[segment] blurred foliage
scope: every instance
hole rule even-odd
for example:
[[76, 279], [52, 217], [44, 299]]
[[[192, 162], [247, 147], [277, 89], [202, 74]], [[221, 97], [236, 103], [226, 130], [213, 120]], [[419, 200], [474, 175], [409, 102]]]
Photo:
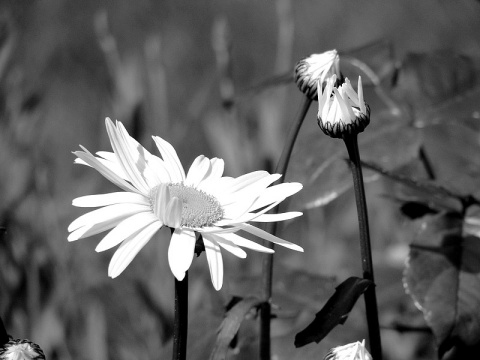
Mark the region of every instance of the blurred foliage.
[[463, 219], [459, 214], [446, 213], [427, 217], [421, 221], [420, 228], [411, 246], [410, 254], [405, 273], [405, 280], [406, 288], [418, 305], [424, 314], [427, 322], [438, 340], [440, 358], [455, 345], [476, 346], [480, 338], [480, 320], [478, 312], [478, 307], [480, 303], [480, 239], [473, 236], [462, 236], [462, 229]]
[[[30, 338], [42, 346], [50, 360], [170, 358], [173, 315], [173, 281], [166, 259], [168, 232], [161, 232], [118, 279], [107, 279], [107, 265], [111, 255], [93, 252], [99, 237], [67, 244], [67, 225], [81, 212], [70, 205], [76, 196], [110, 191], [111, 187], [93, 171], [73, 166], [73, 152], [79, 143], [97, 151], [109, 148], [102, 120], [107, 116], [120, 119], [140, 142], [153, 149], [149, 135], [161, 135], [174, 145], [186, 167], [199, 153], [225, 158], [227, 174], [234, 176], [261, 168], [272, 169], [279, 157], [289, 125], [302, 103], [301, 95], [289, 79], [296, 59], [336, 47], [341, 53], [343, 72], [350, 77], [362, 76], [368, 86], [364, 95], [372, 110], [372, 123], [359, 138], [362, 159], [372, 166], [365, 173], [369, 206], [385, 359], [436, 359], [433, 332], [439, 343], [455, 338], [455, 347], [445, 355], [453, 359], [471, 351], [479, 337], [466, 339], [461, 331], [462, 319], [445, 318], [443, 322], [426, 321], [402, 287], [401, 277], [410, 241], [414, 240], [406, 279], [420, 279], [441, 260], [453, 274], [451, 281], [467, 276], [478, 287], [476, 273], [465, 264], [478, 260], [471, 251], [463, 252], [467, 259], [451, 262], [442, 251], [425, 250], [423, 240], [439, 248], [446, 232], [456, 230], [455, 252], [480, 234], [478, 206], [470, 203], [466, 212], [461, 199], [478, 196], [480, 92], [478, 80], [480, 5], [475, 1], [402, 0], [358, 2], [287, 0], [266, 1], [238, 0], [192, 2], [168, 0], [61, 1], [2, 0], [0, 6], [0, 225], [8, 230], [0, 238], [0, 313], [11, 336]], [[310, 322], [332, 293], [339, 280], [360, 272], [356, 215], [343, 145], [321, 135], [315, 121], [315, 109], [311, 109], [293, 154], [286, 180], [303, 182], [305, 189], [287, 206], [304, 210], [304, 216], [283, 225], [280, 235], [305, 247], [305, 254], [292, 254], [278, 249], [275, 261], [272, 331], [273, 354], [279, 359], [317, 359], [332, 347], [363, 339], [367, 329], [361, 301], [354, 306], [345, 325], [332, 331], [322, 342], [295, 349], [294, 336]], [[227, 256], [225, 287], [218, 293], [213, 290], [203, 254], [193, 262], [190, 281], [189, 359], [210, 358], [227, 304], [233, 296], [258, 296], [262, 255], [249, 252], [249, 258], [241, 261]], [[256, 359], [258, 326], [254, 314], [243, 322], [227, 350], [229, 359]], [[421, 302], [437, 277], [433, 271], [427, 282], [414, 282], [416, 300], [422, 311], [450, 309], [457, 304], [448, 296], [444, 305]], [[445, 225], [446, 211], [462, 214], [455, 226]], [[413, 224], [401, 216], [407, 205], [417, 214]], [[444, 327], [453, 325], [457, 331], [445, 335]], [[443, 280], [438, 285], [452, 296]], [[436, 229], [431, 235], [420, 226]]]

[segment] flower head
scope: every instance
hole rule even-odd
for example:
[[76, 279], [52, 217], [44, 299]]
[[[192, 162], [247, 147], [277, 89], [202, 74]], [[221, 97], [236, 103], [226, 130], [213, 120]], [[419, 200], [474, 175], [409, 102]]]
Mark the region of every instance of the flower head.
[[337, 88], [335, 87], [336, 81], [336, 76], [334, 75], [327, 80], [327, 84], [321, 94], [318, 98], [319, 108], [317, 117], [319, 126], [325, 134], [335, 138], [341, 138], [345, 135], [357, 134], [363, 131], [370, 122], [370, 109], [363, 99], [363, 91], [361, 79], [359, 76], [357, 92], [355, 92], [348, 78], [346, 78], [344, 83]]
[[45, 360], [45, 356], [41, 348], [36, 344], [28, 340], [17, 339], [8, 341], [3, 347], [0, 347], [0, 360]]
[[183, 279], [193, 259], [198, 234], [202, 236], [213, 285], [217, 290], [221, 288], [223, 281], [223, 264], [221, 248], [241, 258], [247, 257], [243, 247], [263, 252], [274, 251], [236, 234], [240, 230], [294, 250], [303, 251], [301, 247], [270, 234], [250, 224], [250, 222], [270, 222], [286, 220], [299, 216], [301, 212], [290, 212], [279, 214], [265, 214], [286, 198], [298, 192], [303, 186], [298, 183], [287, 183], [271, 186], [281, 175], [260, 171], [249, 173], [236, 178], [223, 176], [224, 161], [217, 158], [209, 159], [202, 155], [196, 158], [186, 174], [174, 148], [160, 137], [153, 137], [162, 158], [153, 155], [130, 136], [121, 122], [114, 123], [107, 117], [106, 125], [113, 152], [98, 152], [96, 157], [83, 147], [81, 151], [74, 152], [77, 162], [94, 168], [123, 191], [106, 194], [84, 196], [73, 200], [73, 205], [80, 207], [101, 207], [79, 217], [70, 224], [68, 241], [72, 241], [110, 230], [97, 246], [95, 251], [103, 251], [119, 245], [109, 265], [108, 274], [113, 278], [119, 275], [160, 228], [164, 226], [173, 229], [168, 251], [168, 260], [172, 272], [179, 281]]
[[336, 50], [331, 50], [320, 54], [313, 54], [310, 56], [299, 61], [296, 65], [294, 71], [294, 79], [299, 89], [309, 98], [316, 101], [318, 97], [318, 87], [323, 86], [326, 79], [336, 74], [339, 79], [341, 76], [339, 62], [339, 56]]
[[348, 344], [343, 346], [336, 347], [331, 349], [324, 359], [325, 360], [373, 360], [370, 354], [367, 349], [366, 351], [364, 339], [361, 343], [357, 341], [358, 342]]

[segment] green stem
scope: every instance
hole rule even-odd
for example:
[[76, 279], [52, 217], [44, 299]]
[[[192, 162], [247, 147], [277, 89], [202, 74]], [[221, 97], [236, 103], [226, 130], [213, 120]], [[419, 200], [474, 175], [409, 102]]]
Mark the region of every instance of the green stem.
[[186, 272], [185, 277], [182, 281], [178, 281], [175, 277], [175, 299], [174, 318], [173, 351], [172, 360], [185, 360], [186, 358], [187, 335], [188, 325], [188, 272]]
[[[260, 307], [260, 360], [271, 360], [270, 331], [271, 309], [271, 304], [273, 273], [273, 254], [264, 254], [262, 266], [262, 303]], [[311, 104], [312, 100], [306, 98], [298, 117], [292, 125], [284, 148], [276, 168], [275, 172], [283, 175], [279, 183], [284, 181], [288, 165], [295, 141]], [[277, 228], [277, 222], [267, 223], [266, 231], [275, 235]], [[274, 249], [274, 244], [268, 241], [264, 241], [264, 246]], [[271, 211], [278, 214], [278, 205]]]
[[[350, 168], [352, 172], [360, 232], [360, 246], [362, 262], [363, 278], [370, 280], [374, 283], [374, 277], [369, 229], [367, 208], [365, 194], [357, 137], [356, 133], [355, 135], [346, 135], [343, 139], [347, 148], [350, 160]], [[369, 334], [371, 353], [374, 360], [382, 360], [381, 342], [375, 286], [370, 286], [364, 294], [365, 300], [366, 312]]]

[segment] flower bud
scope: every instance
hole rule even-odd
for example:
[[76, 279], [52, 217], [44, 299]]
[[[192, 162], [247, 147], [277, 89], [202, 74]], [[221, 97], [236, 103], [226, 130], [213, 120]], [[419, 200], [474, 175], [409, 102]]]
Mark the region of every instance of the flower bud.
[[370, 122], [370, 107], [364, 102], [361, 76], [358, 80], [358, 88], [356, 93], [347, 77], [344, 83], [337, 88], [335, 86], [337, 80], [335, 74], [328, 79], [325, 88], [318, 97], [319, 108], [317, 116], [319, 126], [324, 133], [334, 138], [341, 138], [347, 135], [353, 135], [362, 132]]
[[324, 359], [325, 360], [372, 360], [372, 357], [365, 347], [365, 343], [364, 339], [361, 343], [357, 341], [358, 342], [348, 344], [343, 346], [336, 347], [331, 349]]
[[339, 56], [336, 50], [331, 50], [320, 54], [313, 54], [310, 56], [301, 60], [296, 64], [294, 72], [294, 79], [298, 87], [306, 96], [312, 100], [317, 100], [318, 96], [318, 82], [323, 87], [325, 80], [335, 74], [340, 79], [341, 77], [339, 65]]
[[8, 341], [3, 347], [0, 347], [0, 360], [14, 360], [18, 359], [27, 360], [45, 360], [45, 356], [41, 348], [36, 344], [28, 340], [24, 339], [16, 339]]

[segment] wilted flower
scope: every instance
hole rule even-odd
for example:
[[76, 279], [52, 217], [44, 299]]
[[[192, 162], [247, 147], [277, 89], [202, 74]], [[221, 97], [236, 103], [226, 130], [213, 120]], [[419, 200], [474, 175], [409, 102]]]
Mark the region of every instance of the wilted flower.
[[28, 340], [21, 339], [17, 339], [8, 341], [3, 347], [0, 347], [0, 360], [45, 360], [45, 356], [41, 348], [36, 344]]
[[271, 186], [281, 175], [260, 171], [249, 173], [236, 178], [222, 176], [225, 162], [217, 158], [209, 159], [202, 155], [196, 158], [186, 174], [174, 148], [160, 137], [153, 137], [163, 159], [151, 154], [129, 135], [121, 122], [115, 124], [107, 117], [106, 125], [113, 152], [98, 152], [96, 157], [84, 148], [74, 153], [78, 158], [75, 162], [89, 165], [124, 191], [105, 194], [85, 196], [73, 200], [73, 205], [81, 207], [102, 207], [81, 216], [71, 223], [68, 229], [71, 233], [67, 240], [73, 241], [112, 229], [96, 247], [96, 251], [103, 251], [120, 244], [109, 265], [108, 274], [113, 278], [119, 275], [160, 228], [164, 226], [173, 229], [168, 252], [168, 260], [172, 272], [179, 281], [183, 279], [193, 259], [197, 235], [202, 236], [213, 285], [217, 290], [221, 288], [223, 281], [223, 263], [220, 247], [241, 258], [246, 258], [246, 253], [240, 246], [263, 252], [273, 251], [235, 233], [240, 230], [294, 250], [303, 251], [300, 247], [253, 226], [248, 222], [270, 222], [286, 220], [299, 216], [301, 212], [290, 212], [279, 214], [265, 214], [286, 198], [298, 192], [303, 186], [298, 183], [287, 183]]
[[318, 118], [318, 123], [323, 132], [328, 135], [335, 138], [341, 138], [345, 135], [357, 134], [363, 131], [370, 122], [370, 107], [364, 102], [361, 76], [358, 80], [358, 88], [356, 93], [347, 77], [344, 83], [337, 88], [335, 87], [336, 81], [336, 76], [334, 75], [327, 80], [327, 84], [318, 99], [319, 107], [317, 118]]
[[320, 54], [313, 54], [306, 58], [299, 61], [296, 65], [294, 71], [294, 79], [298, 87], [306, 96], [312, 100], [318, 100], [318, 87], [323, 86], [326, 79], [336, 74], [338, 78], [341, 78], [339, 63], [339, 56], [336, 50], [331, 50]]
[[365, 342], [364, 339], [361, 343], [357, 341], [358, 342], [348, 344], [343, 346], [336, 347], [331, 349], [324, 359], [325, 360], [372, 360], [372, 357], [368, 351], [365, 347]]

